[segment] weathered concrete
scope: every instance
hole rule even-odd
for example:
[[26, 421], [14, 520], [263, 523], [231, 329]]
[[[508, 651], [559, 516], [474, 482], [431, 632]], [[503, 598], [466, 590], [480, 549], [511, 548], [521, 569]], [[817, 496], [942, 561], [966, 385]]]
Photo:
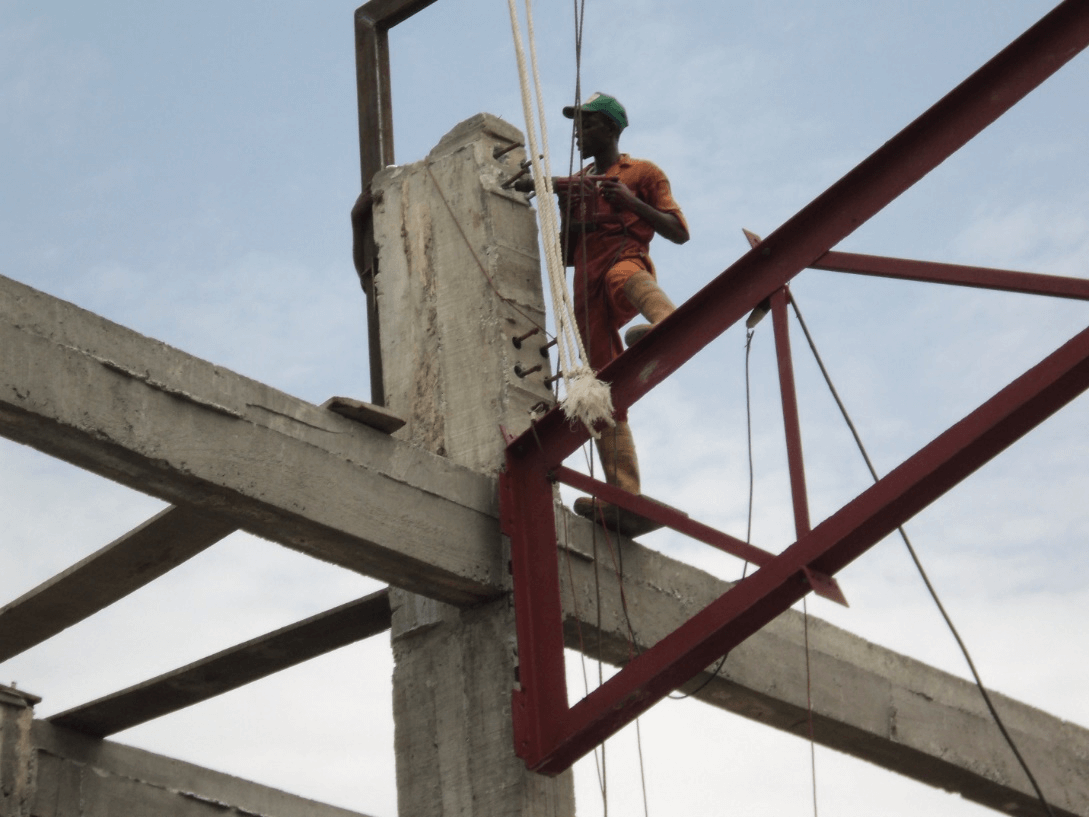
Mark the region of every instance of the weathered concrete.
[[324, 654], [388, 630], [392, 621], [387, 589], [383, 589], [246, 642], [143, 683], [50, 717], [51, 723], [98, 737], [104, 737], [219, 695]]
[[124, 597], [193, 557], [237, 529], [233, 523], [191, 508], [173, 506], [164, 510], [141, 525], [0, 609], [0, 663], [42, 642]]
[[37, 773], [37, 757], [32, 740], [33, 707], [41, 699], [11, 687], [0, 686], [0, 817], [29, 817], [36, 785]]
[[455, 603], [469, 603], [496, 596], [503, 572], [495, 550], [497, 503], [495, 481], [421, 449], [148, 338], [9, 279], [0, 279], [0, 434], [164, 500], [222, 516], [243, 529], [330, 562]]
[[[387, 169], [376, 176], [372, 185], [377, 201], [373, 215], [381, 272], [377, 280], [387, 407], [407, 422], [395, 435], [480, 472], [495, 474], [502, 466], [504, 445], [499, 424], [518, 434], [527, 428], [530, 408], [542, 402], [552, 405], [552, 394], [543, 382], [549, 375], [549, 359], [538, 351], [546, 341], [543, 331], [516, 347], [512, 340], [545, 323], [535, 221], [524, 195], [501, 189], [500, 182], [514, 174], [525, 151], [516, 149], [495, 160], [490, 152], [523, 138], [515, 128], [489, 115], [478, 115], [449, 132], [422, 163]], [[522, 379], [515, 373], [516, 367], [541, 369]]]
[[236, 814], [240, 817], [363, 817], [359, 813], [334, 807], [180, 761], [108, 741], [91, 738], [44, 721], [34, 721], [32, 736], [37, 758], [37, 787], [29, 817], [222, 817]]
[[[398, 436], [488, 475], [502, 467], [504, 446], [499, 424], [517, 434], [526, 428], [534, 404], [552, 401], [544, 382], [548, 360], [540, 355], [543, 333], [517, 347], [511, 340], [544, 323], [534, 218], [523, 197], [501, 190], [498, 183], [512, 174], [525, 153], [519, 149], [494, 160], [492, 150], [522, 139], [517, 129], [483, 114], [463, 123], [446, 136], [423, 162], [386, 171], [375, 177], [374, 233], [381, 265], [376, 281], [382, 342], [383, 372], [388, 407], [408, 421]], [[394, 705], [399, 811], [404, 817], [514, 817], [569, 817], [575, 812], [571, 772], [550, 780], [528, 772], [513, 752], [511, 692], [515, 682], [515, 621], [508, 597], [463, 611], [416, 594], [393, 592]], [[497, 529], [487, 543], [498, 558], [504, 549]], [[514, 367], [541, 369], [521, 379]]]

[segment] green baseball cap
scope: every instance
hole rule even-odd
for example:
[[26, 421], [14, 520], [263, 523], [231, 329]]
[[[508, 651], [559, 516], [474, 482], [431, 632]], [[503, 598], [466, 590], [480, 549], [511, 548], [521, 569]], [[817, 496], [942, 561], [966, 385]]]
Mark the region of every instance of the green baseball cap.
[[[628, 120], [626, 111], [621, 103], [615, 97], [595, 91], [579, 108], [582, 112], [600, 112], [605, 114], [617, 123], [622, 130], [628, 126]], [[575, 106], [567, 106], [562, 109], [563, 116], [573, 120], [576, 111]]]

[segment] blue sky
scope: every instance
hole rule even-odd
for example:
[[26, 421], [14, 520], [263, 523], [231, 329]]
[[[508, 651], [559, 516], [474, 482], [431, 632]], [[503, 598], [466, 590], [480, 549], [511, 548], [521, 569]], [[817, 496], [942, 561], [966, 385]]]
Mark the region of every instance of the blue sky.
[[[45, 3], [0, 1], [0, 273], [315, 403], [337, 394], [368, 398], [364, 303], [351, 262], [348, 211], [360, 188], [351, 3]], [[583, 95], [601, 89], [622, 99], [632, 120], [620, 146], [665, 168], [694, 234], [683, 248], [657, 241], [652, 249], [665, 288], [680, 302], [747, 250], [741, 227], [768, 234], [1049, 10], [1052, 2], [733, 2], [589, 0], [581, 65]], [[1082, 725], [1089, 724], [1083, 665], [1089, 634], [1075, 625], [1089, 603], [1086, 405], [1083, 397], [914, 519], [908, 530], [991, 687]], [[884, 473], [1087, 324], [1084, 304], [807, 271], [792, 288], [879, 470]], [[844, 242], [843, 250], [1081, 276], [1089, 263], [1088, 58], [1082, 54], [976, 140]], [[0, 668], [0, 677], [44, 696], [39, 713], [47, 716], [365, 593], [376, 584], [239, 533], [143, 591]], [[119, 736], [121, 740], [383, 817], [395, 815], [388, 645], [378, 638]], [[734, 327], [632, 412], [648, 492], [736, 535], [744, 535], [747, 493], [742, 330]], [[805, 813], [811, 806], [808, 745], [697, 704], [665, 702], [642, 720], [651, 812]], [[415, 162], [456, 123], [483, 110], [524, 126], [506, 3], [441, 0], [391, 33], [396, 159]], [[149, 517], [162, 503], [0, 440], [0, 589], [5, 603]], [[850, 610], [814, 600], [812, 614], [962, 676], [966, 669], [898, 542], [890, 539], [842, 574]], [[812, 516], [821, 520], [869, 482], [798, 332], [793, 332]], [[755, 542], [776, 550], [793, 538], [769, 323], [753, 339]], [[980, 808], [818, 748], [819, 807], [834, 814], [984, 814]], [[534, 9], [555, 170], [567, 167], [569, 145], [559, 109], [574, 96], [575, 59], [571, 9], [561, 2]], [[610, 809], [641, 808], [630, 729], [609, 744]], [[646, 542], [733, 578], [739, 566], [659, 533]], [[578, 772], [580, 815], [602, 813], [593, 772], [585, 763]]]

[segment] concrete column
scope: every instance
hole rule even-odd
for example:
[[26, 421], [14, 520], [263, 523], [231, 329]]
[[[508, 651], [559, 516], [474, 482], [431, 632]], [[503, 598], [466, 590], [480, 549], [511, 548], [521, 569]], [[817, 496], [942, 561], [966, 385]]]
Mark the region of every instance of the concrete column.
[[0, 817], [29, 817], [36, 787], [37, 753], [32, 738], [33, 706], [41, 700], [37, 697], [8, 686], [0, 686]]
[[[548, 358], [542, 355], [543, 331], [516, 344], [512, 341], [545, 323], [535, 218], [523, 195], [501, 189], [500, 184], [516, 172], [525, 150], [516, 149], [496, 158], [494, 152], [523, 140], [519, 130], [489, 115], [478, 115], [456, 127], [419, 164], [385, 169], [375, 177], [374, 229], [381, 269], [377, 285], [387, 406], [408, 422], [396, 435], [486, 474], [501, 469], [504, 444], [499, 425], [520, 434], [537, 404], [551, 405]], [[552, 779], [529, 773], [514, 754], [510, 706], [517, 659], [513, 609], [506, 595], [471, 609], [459, 609], [399, 590], [393, 593], [394, 704], [399, 812], [406, 817], [570, 817], [575, 813], [571, 773]]]

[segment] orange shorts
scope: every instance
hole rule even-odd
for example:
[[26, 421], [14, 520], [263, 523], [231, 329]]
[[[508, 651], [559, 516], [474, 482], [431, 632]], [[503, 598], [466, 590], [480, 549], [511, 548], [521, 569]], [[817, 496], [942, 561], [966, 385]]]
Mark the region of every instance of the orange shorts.
[[[641, 259], [620, 260], [587, 287], [576, 285], [574, 294], [576, 321], [585, 346], [590, 365], [595, 371], [599, 371], [623, 352], [624, 348], [618, 330], [640, 313], [631, 303], [624, 292], [624, 286], [634, 273], [645, 271], [654, 276], [653, 268], [648, 270], [646, 262]], [[626, 420], [626, 416], [616, 415], [618, 421]]]

